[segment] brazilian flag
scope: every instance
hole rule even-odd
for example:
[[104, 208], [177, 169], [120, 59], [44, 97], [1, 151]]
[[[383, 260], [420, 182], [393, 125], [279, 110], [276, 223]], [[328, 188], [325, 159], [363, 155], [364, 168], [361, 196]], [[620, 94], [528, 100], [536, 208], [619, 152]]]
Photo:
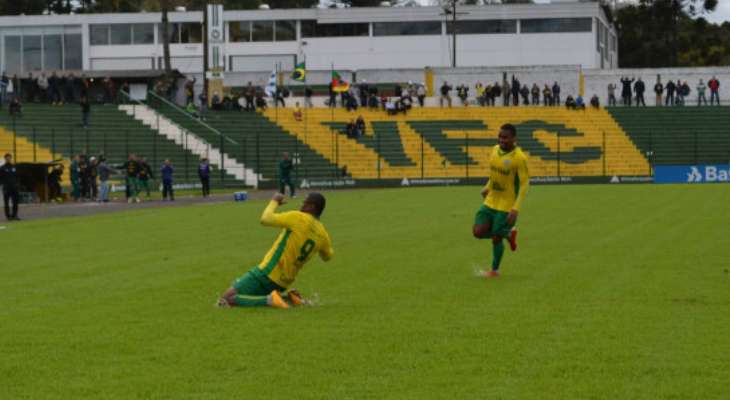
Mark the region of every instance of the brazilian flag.
[[296, 81], [303, 82], [305, 81], [306, 72], [305, 69], [305, 62], [300, 62], [295, 68], [290, 75], [291, 78]]

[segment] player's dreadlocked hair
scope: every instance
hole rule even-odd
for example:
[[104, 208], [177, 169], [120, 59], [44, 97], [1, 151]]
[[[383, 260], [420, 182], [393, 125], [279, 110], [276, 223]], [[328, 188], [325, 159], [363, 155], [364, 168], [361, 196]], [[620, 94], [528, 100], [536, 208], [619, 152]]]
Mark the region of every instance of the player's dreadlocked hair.
[[315, 192], [311, 192], [308, 196], [309, 202], [314, 205], [315, 209], [316, 217], [320, 217], [323, 212], [325, 208], [326, 202], [325, 198], [322, 194]]
[[514, 125], [507, 123], [509, 124], [504, 124], [501, 128], [501, 130], [505, 130], [510, 132], [512, 136], [516, 136], [516, 128]]

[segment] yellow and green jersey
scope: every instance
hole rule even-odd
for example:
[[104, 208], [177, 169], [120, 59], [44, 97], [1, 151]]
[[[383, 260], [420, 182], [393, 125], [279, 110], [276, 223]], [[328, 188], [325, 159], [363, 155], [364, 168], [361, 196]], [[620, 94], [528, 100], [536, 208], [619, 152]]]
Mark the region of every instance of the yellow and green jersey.
[[260, 271], [272, 281], [286, 289], [293, 283], [297, 275], [307, 261], [317, 252], [324, 261], [329, 261], [334, 254], [328, 234], [320, 221], [311, 214], [295, 211], [278, 214], [273, 213], [278, 206], [277, 202], [272, 200], [262, 215], [261, 222], [264, 226], [283, 228], [282, 232], [277, 240], [258, 267]]
[[489, 191], [484, 203], [488, 207], [498, 211], [508, 212], [513, 209], [519, 211], [529, 188], [529, 172], [527, 163], [527, 159], [523, 152], [516, 146], [509, 152], [502, 152], [498, 144], [493, 149], [490, 164], [490, 179], [486, 186]]

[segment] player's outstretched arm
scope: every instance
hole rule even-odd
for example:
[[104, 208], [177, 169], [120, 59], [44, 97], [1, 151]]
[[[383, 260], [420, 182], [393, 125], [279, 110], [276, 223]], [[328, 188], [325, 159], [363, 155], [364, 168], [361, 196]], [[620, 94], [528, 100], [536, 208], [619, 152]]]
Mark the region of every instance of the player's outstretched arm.
[[280, 205], [287, 204], [284, 198], [284, 194], [276, 193], [272, 198], [267, 207], [264, 211], [261, 217], [261, 224], [268, 227], [273, 227], [277, 226], [277, 221], [275, 212], [276, 208]]

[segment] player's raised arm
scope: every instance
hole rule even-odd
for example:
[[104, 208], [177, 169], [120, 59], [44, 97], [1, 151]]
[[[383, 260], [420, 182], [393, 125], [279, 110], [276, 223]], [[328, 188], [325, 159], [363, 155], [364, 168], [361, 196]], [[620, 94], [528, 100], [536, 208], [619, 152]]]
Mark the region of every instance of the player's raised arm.
[[275, 212], [276, 208], [280, 205], [287, 204], [282, 194], [276, 193], [272, 198], [269, 204], [262, 214], [261, 219], [261, 224], [265, 226], [271, 227], [275, 227], [277, 220]]

